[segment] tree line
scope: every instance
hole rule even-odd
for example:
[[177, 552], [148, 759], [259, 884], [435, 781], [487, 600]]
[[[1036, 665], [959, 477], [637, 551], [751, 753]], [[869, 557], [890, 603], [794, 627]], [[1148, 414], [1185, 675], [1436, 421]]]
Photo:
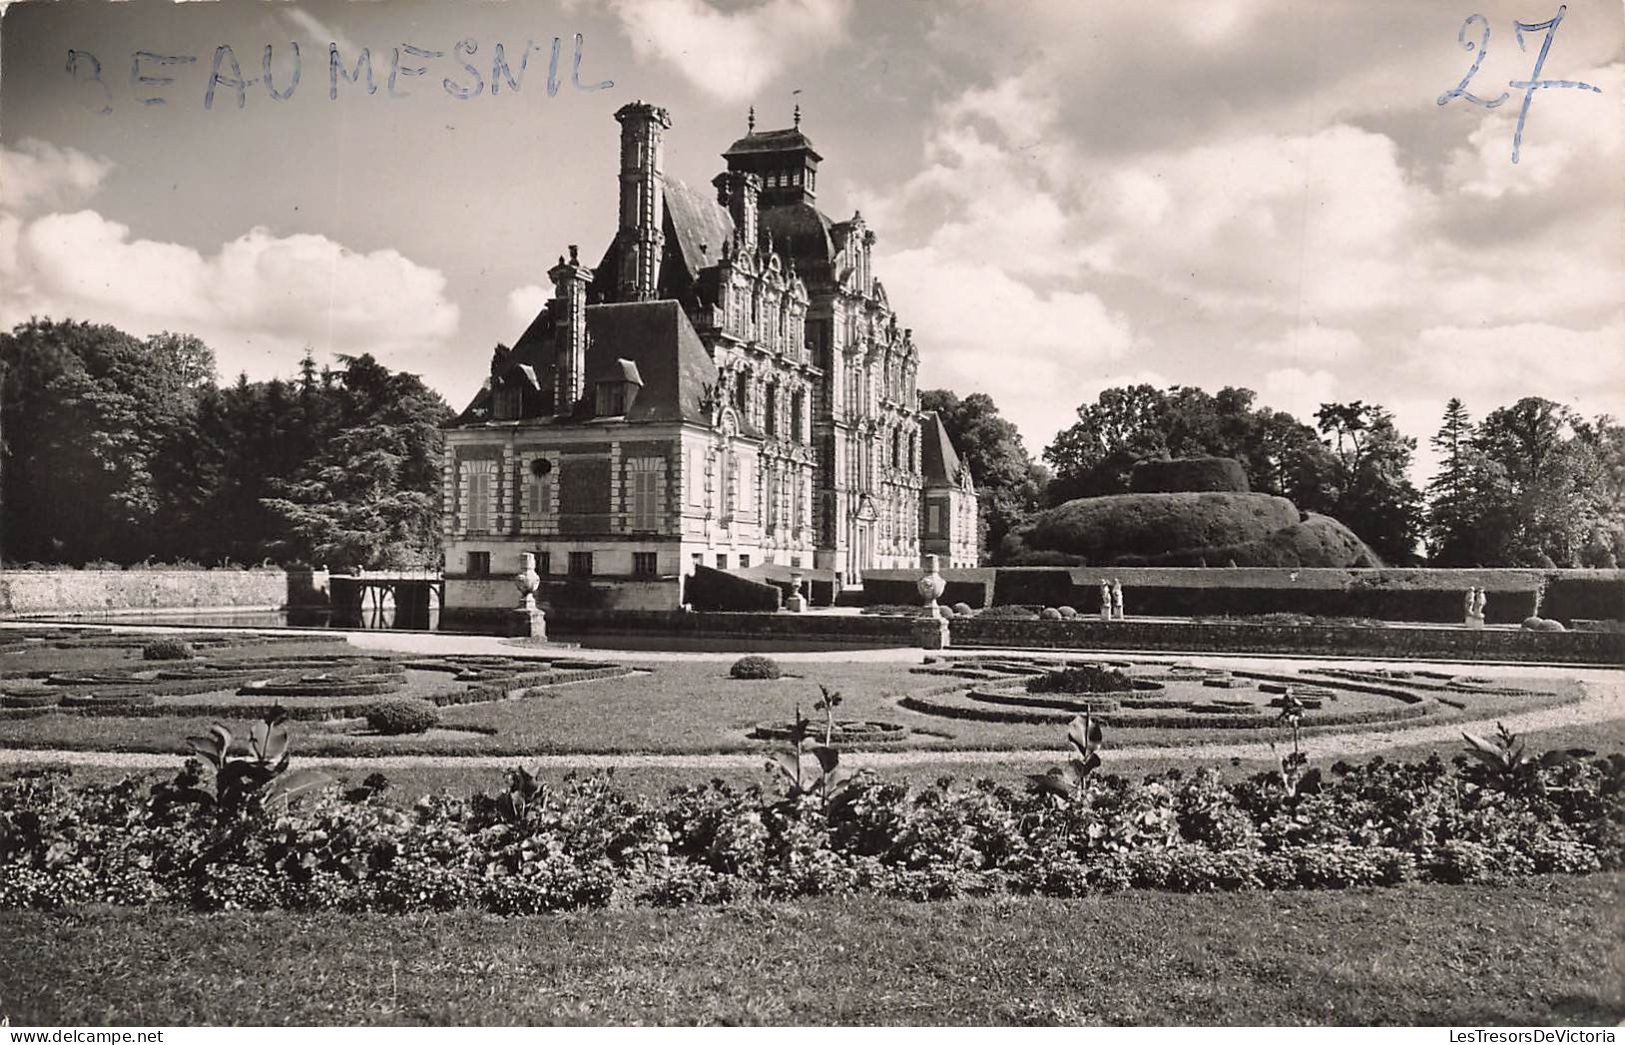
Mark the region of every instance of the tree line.
[[[144, 560], [362, 566], [434, 564], [439, 558], [441, 428], [454, 414], [416, 375], [394, 372], [364, 353], [319, 368], [308, 351], [293, 379], [218, 384], [212, 350], [194, 336], [167, 332], [140, 339], [107, 325], [36, 318], [0, 335], [0, 554], [7, 563], [130, 563]], [[1287, 497], [1301, 509], [1339, 518], [1391, 565], [1615, 567], [1625, 556], [1625, 425], [1531, 396], [1492, 411], [1476, 424], [1460, 399], [1450, 399], [1432, 444], [1441, 466], [1424, 490], [1411, 483], [1417, 441], [1401, 433], [1386, 408], [1361, 401], [1322, 404], [1311, 423], [1256, 403], [1251, 389], [1137, 385], [1108, 388], [1076, 409], [1076, 419], [1034, 461], [1016, 429], [986, 394], [925, 390], [921, 407], [938, 413], [977, 484], [985, 548], [997, 549], [1005, 533], [1037, 510], [1075, 498], [1127, 492], [1134, 464], [1146, 458], [1226, 456], [1241, 462], [1253, 490]]]
[[1616, 567], [1625, 557], [1625, 426], [1609, 417], [1585, 418], [1566, 406], [1533, 396], [1493, 411], [1475, 425], [1459, 398], [1450, 400], [1432, 443], [1441, 467], [1424, 491], [1410, 481], [1418, 441], [1401, 433], [1388, 409], [1361, 401], [1321, 404], [1311, 424], [1257, 403], [1254, 391], [1226, 386], [1215, 395], [1196, 387], [1141, 384], [1107, 389], [1075, 410], [1077, 419], [1042, 452], [1042, 463], [1032, 460], [1015, 427], [984, 393], [961, 397], [946, 389], [922, 392], [922, 406], [940, 415], [979, 487], [985, 547], [996, 550], [1004, 534], [1034, 511], [1075, 498], [1125, 493], [1134, 465], [1143, 459], [1213, 455], [1235, 458], [1242, 464], [1253, 490], [1289, 498], [1301, 509], [1341, 520], [1390, 565]]
[[413, 374], [393, 372], [369, 355], [338, 356], [336, 366], [319, 368], [307, 351], [297, 378], [219, 385], [212, 350], [192, 335], [165, 333], [141, 339], [104, 324], [34, 319], [0, 335], [0, 549], [7, 564], [176, 562], [353, 566], [437, 563], [442, 426], [452, 415], [444, 400]]

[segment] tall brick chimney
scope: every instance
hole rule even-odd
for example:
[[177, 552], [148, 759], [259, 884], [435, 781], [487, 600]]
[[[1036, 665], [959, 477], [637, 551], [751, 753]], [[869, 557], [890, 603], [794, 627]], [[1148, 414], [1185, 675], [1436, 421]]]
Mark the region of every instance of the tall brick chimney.
[[747, 252], [755, 250], [758, 246], [759, 202], [762, 180], [758, 175], [742, 171], [727, 171], [716, 176], [712, 183], [716, 187], [718, 202], [729, 210], [734, 223], [738, 247]]
[[660, 262], [663, 254], [663, 131], [672, 125], [665, 109], [639, 101], [624, 106], [614, 114], [622, 126], [618, 245], [619, 251], [616, 297], [619, 301], [651, 300], [656, 296]]
[[586, 309], [586, 289], [593, 277], [593, 271], [579, 262], [577, 245], [570, 245], [568, 261], [563, 256], [548, 274], [554, 285], [558, 319], [556, 330], [557, 359], [554, 404], [554, 416], [565, 418], [573, 415], [575, 404], [585, 395]]

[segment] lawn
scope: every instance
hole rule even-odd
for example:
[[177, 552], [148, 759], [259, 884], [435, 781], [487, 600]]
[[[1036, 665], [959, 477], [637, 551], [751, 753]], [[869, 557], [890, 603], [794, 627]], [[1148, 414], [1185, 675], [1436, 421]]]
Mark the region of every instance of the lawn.
[[1625, 875], [1539, 878], [1504, 887], [1416, 886], [1369, 891], [1192, 895], [1134, 892], [1075, 901], [1024, 898], [915, 904], [867, 897], [681, 910], [620, 910], [525, 918], [448, 915], [433, 918], [97, 909], [72, 914], [0, 913], [0, 1016], [15, 1025], [540, 1024], [561, 1023], [1455, 1025], [1613, 1024], [1625, 1017], [1620, 906]]
[[[913, 730], [902, 746], [924, 749], [1017, 750], [1063, 747], [1064, 723], [1005, 723], [941, 717], [899, 707], [899, 696], [953, 680], [913, 672], [903, 663], [831, 661], [794, 666], [803, 675], [771, 681], [745, 681], [728, 678], [726, 662], [686, 660], [658, 663], [652, 673], [552, 687], [520, 698], [441, 709], [442, 723], [471, 732], [422, 737], [362, 738], [317, 723], [296, 723], [296, 752], [305, 755], [405, 754], [679, 753], [764, 751], [764, 744], [747, 736], [759, 722], [789, 722], [798, 704], [810, 716], [822, 684], [843, 694], [837, 717], [902, 723]], [[123, 751], [178, 751], [183, 737], [203, 732], [217, 716], [111, 717], [53, 713], [5, 720], [7, 743], [20, 747]], [[1526, 695], [1482, 693], [1452, 695], [1467, 705], [1464, 710], [1446, 707], [1413, 723], [1496, 716], [1575, 697], [1579, 692], [1573, 683], [1543, 681], [1553, 693]], [[1180, 745], [1271, 738], [1274, 729], [1144, 728], [1112, 727], [1113, 745]], [[1325, 715], [1337, 714], [1389, 699], [1350, 693], [1345, 700], [1327, 704]], [[1405, 721], [1329, 728], [1404, 729]], [[1305, 726], [1314, 733], [1316, 712], [1305, 717]], [[1315, 684], [1336, 686], [1335, 680], [1314, 679]]]

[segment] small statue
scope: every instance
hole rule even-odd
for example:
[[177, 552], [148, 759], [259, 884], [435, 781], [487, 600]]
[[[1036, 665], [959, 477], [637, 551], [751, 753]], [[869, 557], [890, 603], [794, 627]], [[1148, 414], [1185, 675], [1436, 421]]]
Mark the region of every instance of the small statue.
[[1103, 580], [1100, 585], [1100, 620], [1112, 620], [1112, 590], [1109, 582]]
[[1485, 622], [1485, 613], [1487, 602], [1487, 594], [1484, 588], [1480, 587], [1475, 589], [1474, 604], [1474, 615], [1477, 626], [1482, 627]]
[[1111, 586], [1112, 618], [1118, 620], [1125, 619], [1123, 596], [1123, 591], [1120, 580], [1113, 579]]
[[1463, 611], [1464, 617], [1464, 624], [1471, 625], [1474, 619], [1474, 614], [1476, 594], [1477, 588], [1469, 587], [1464, 593]]

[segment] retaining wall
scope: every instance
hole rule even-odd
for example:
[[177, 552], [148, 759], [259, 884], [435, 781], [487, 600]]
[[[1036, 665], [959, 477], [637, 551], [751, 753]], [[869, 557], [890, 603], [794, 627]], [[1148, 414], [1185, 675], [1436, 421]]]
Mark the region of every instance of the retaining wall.
[[271, 609], [328, 605], [329, 584], [327, 571], [243, 570], [220, 569], [86, 570], [0, 570], [0, 616], [63, 613], [105, 613], [226, 608]]

